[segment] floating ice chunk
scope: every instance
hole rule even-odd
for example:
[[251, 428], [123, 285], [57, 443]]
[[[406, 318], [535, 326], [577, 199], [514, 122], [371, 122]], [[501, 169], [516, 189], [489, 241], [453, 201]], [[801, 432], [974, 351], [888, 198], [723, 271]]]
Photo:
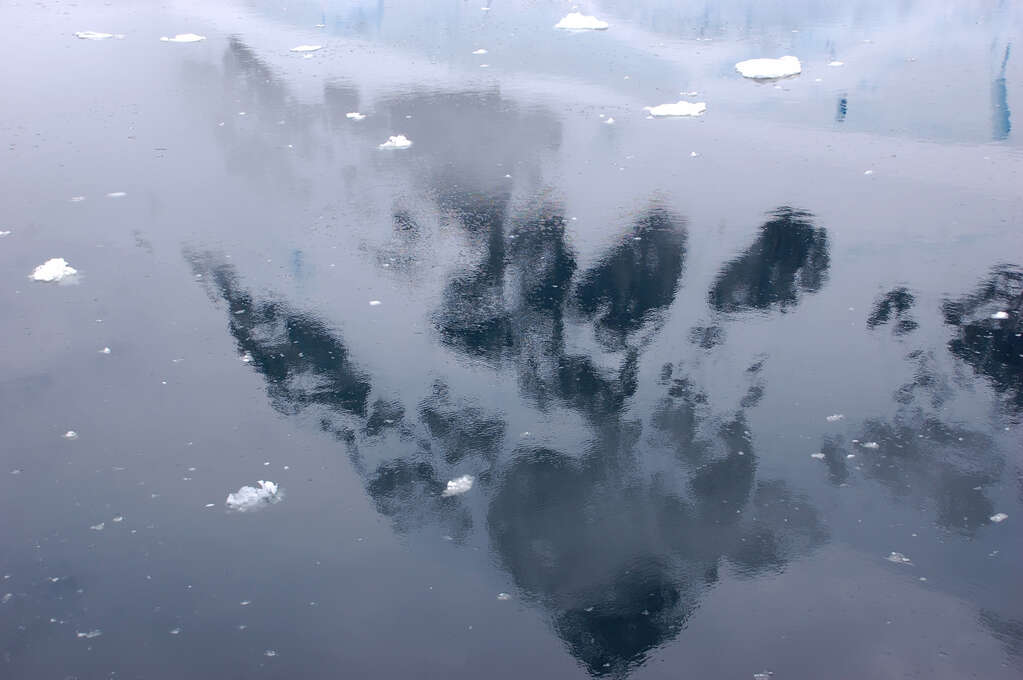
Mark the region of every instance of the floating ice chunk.
[[475, 480], [473, 476], [469, 475], [464, 475], [455, 479], [448, 481], [445, 490], [442, 494], [445, 497], [460, 495], [465, 493], [471, 490]]
[[359, 112], [349, 112], [345, 114], [347, 118], [357, 121], [363, 120], [367, 116]]
[[115, 523], [119, 523], [123, 521], [123, 516], [118, 515], [111, 519]]
[[13, 233], [9, 230], [0, 230], [0, 237], [5, 237]]
[[699, 157], [700, 155], [698, 152], [694, 151], [693, 150], [690, 154], [690, 157], [693, 158]]
[[839, 67], [844, 66], [844, 62], [836, 60], [834, 60], [828, 63], [829, 68], [830, 67]]
[[276, 657], [277, 655], [277, 651], [272, 649], [267, 649], [263, 654], [267, 657]]
[[613, 117], [609, 117], [603, 122], [606, 124], [610, 125], [615, 123], [615, 119]]
[[93, 31], [81, 31], [74, 34], [77, 38], [85, 40], [92, 40], [96, 41], [109, 39], [115, 36], [113, 34]]
[[372, 300], [368, 302], [370, 306], [378, 306], [382, 304], [380, 300]]
[[827, 422], [837, 422], [844, 419], [845, 416], [842, 414], [832, 414], [834, 415], [827, 416], [826, 419]]
[[323, 48], [321, 45], [301, 45], [291, 48], [290, 52], [303, 53], [309, 53], [317, 51]]
[[480, 64], [480, 68], [489, 68], [489, 64]]
[[822, 460], [825, 458], [825, 454], [821, 452], [819, 452], [811, 454], [811, 458]]
[[101, 531], [105, 528], [105, 524], [106, 523], [102, 522], [101, 523], [94, 525], [90, 526], [90, 529], [96, 531]]
[[244, 485], [235, 493], [229, 494], [226, 500], [226, 505], [229, 509], [244, 512], [254, 510], [266, 505], [281, 501], [282, 495], [277, 484], [271, 481], [258, 480], [259, 488]]
[[510, 594], [503, 592], [497, 594], [497, 599], [501, 601], [507, 601], [512, 599]]
[[240, 604], [242, 606], [247, 606], [252, 603], [250, 602], [252, 601], [246, 600], [245, 601], [241, 601]]
[[73, 440], [78, 438], [78, 433], [73, 430], [69, 430], [63, 435], [64, 439]]
[[111, 350], [109, 347], [105, 347], [100, 350], [99, 349], [99, 353], [107, 355], [111, 354]]
[[745, 60], [737, 63], [735, 68], [743, 77], [755, 79], [774, 79], [792, 76], [801, 73], [801, 64], [798, 58], [788, 55], [777, 59], [765, 58]]
[[1004, 311], [999, 311], [991, 315], [992, 319], [1000, 320], [1004, 320], [1009, 318], [1008, 312]]
[[997, 513], [989, 518], [991, 522], [998, 523], [1005, 521], [1008, 517], [1008, 515], [1004, 513]]
[[871, 449], [878, 449], [880, 445], [876, 442], [870, 441], [872, 442], [865, 442], [860, 445], [864, 448]]
[[113, 192], [105, 194], [109, 198], [118, 198], [125, 197], [128, 193], [121, 191]]
[[395, 136], [390, 136], [386, 142], [379, 145], [379, 149], [407, 149], [414, 143], [404, 135], [400, 134]]
[[679, 95], [690, 97], [695, 97], [699, 95], [700, 94], [696, 91], [682, 91]]
[[43, 282], [58, 282], [77, 274], [77, 270], [70, 266], [64, 258], [51, 258], [43, 264], [36, 267], [30, 276], [32, 280]]
[[885, 559], [888, 561], [898, 564], [909, 565], [913, 565], [912, 560], [902, 553], [892, 551]]
[[556, 29], [573, 30], [605, 30], [610, 26], [607, 22], [600, 20], [593, 16], [584, 15], [578, 12], [571, 12], [564, 17], [554, 26]]
[[0, 599], [0, 604], [5, 604], [10, 601], [13, 597], [13, 593], [7, 593], [1, 598]]
[[643, 107], [652, 117], [669, 117], [700, 116], [706, 111], [706, 102], [695, 102], [679, 101], [675, 103], [671, 103], [650, 107]]
[[472, 52], [473, 55], [483, 55], [488, 53], [488, 50], [484, 49], [483, 47]]
[[81, 202], [85, 200], [87, 198], [84, 196], [75, 196], [70, 199], [71, 202]]
[[160, 40], [165, 42], [184, 43], [189, 43], [201, 41], [206, 39], [206, 37], [192, 33], [187, 33], [183, 34], [178, 34], [172, 37], [161, 37]]
[[172, 635], [176, 635], [180, 634], [181, 630], [180, 628], [173, 628], [168, 632]]
[[774, 673], [770, 671], [766, 671], [762, 672], [753, 674], [753, 680], [770, 680]]
[[239, 357], [239, 360], [245, 363], [251, 363], [254, 359], [252, 354], [247, 350], [244, 354]]
[[76, 636], [79, 638], [91, 639], [102, 635], [102, 631], [98, 629], [94, 629], [86, 632], [76, 632]]
[[865, 176], [869, 176], [875, 173], [874, 172], [873, 170], [867, 170], [863, 172]]

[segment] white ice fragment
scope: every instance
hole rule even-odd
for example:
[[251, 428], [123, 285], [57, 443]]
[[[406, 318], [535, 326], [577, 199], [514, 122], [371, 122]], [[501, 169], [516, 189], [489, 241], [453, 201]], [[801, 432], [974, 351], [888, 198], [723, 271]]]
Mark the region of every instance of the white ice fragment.
[[78, 433], [73, 430], [69, 430], [63, 435], [64, 439], [73, 440], [78, 438]]
[[830, 67], [839, 67], [844, 66], [844, 62], [836, 60], [834, 60], [828, 63], [829, 68]]
[[5, 237], [13, 233], [9, 230], [0, 230], [0, 237]]
[[79, 638], [91, 639], [102, 635], [102, 631], [98, 629], [94, 629], [86, 632], [76, 632], [76, 636]]
[[240, 602], [240, 606], [247, 606], [252, 603], [250, 602], [252, 601], [247, 600]]
[[382, 304], [380, 300], [372, 300], [368, 302], [370, 306], [378, 306]]
[[875, 173], [874, 172], [873, 170], [867, 170], [863, 172], [865, 176], [869, 176]]
[[472, 52], [473, 55], [483, 55], [488, 53], [488, 50], [484, 49], [483, 47]]
[[774, 673], [770, 671], [765, 671], [758, 673], [754, 673], [753, 680], [770, 680]]
[[676, 103], [671, 103], [650, 107], [643, 107], [652, 117], [669, 117], [700, 116], [706, 111], [706, 102], [695, 102], [679, 101]]
[[254, 359], [252, 354], [247, 350], [244, 354], [239, 357], [239, 360], [245, 363], [251, 363]]
[[1008, 312], [1004, 311], [999, 311], [991, 315], [992, 319], [1000, 320], [1004, 320], [1009, 318]]
[[511, 595], [507, 593], [503, 592], [497, 594], [497, 599], [501, 601], [506, 601], [511, 600]]
[[700, 155], [698, 152], [694, 151], [693, 150], [690, 154], [690, 157], [693, 158], [699, 157]]
[[270, 649], [269, 649], [264, 652], [265, 657], [273, 657], [277, 656], [277, 654], [276, 650]]
[[75, 196], [70, 199], [71, 202], [79, 202], [84, 201], [86, 197], [84, 196]]
[[801, 64], [798, 58], [788, 55], [777, 59], [765, 58], [745, 60], [737, 63], [735, 68], [743, 77], [755, 79], [773, 79], [793, 76], [801, 73]]
[[301, 45], [291, 48], [290, 52], [303, 53], [309, 53], [317, 51], [323, 48], [321, 45]]
[[448, 481], [445, 490], [442, 494], [445, 497], [453, 496], [463, 494], [471, 490], [475, 480], [473, 476], [469, 475], [464, 475], [455, 479]]
[[480, 68], [489, 68], [489, 64], [480, 64]]
[[120, 198], [125, 197], [128, 193], [121, 191], [114, 192], [110, 192], [105, 195], [109, 198]]
[[404, 135], [400, 134], [395, 136], [389, 136], [387, 141], [379, 145], [379, 148], [388, 150], [393, 149], [407, 149], [414, 143]]
[[43, 282], [58, 282], [75, 275], [78, 271], [70, 266], [64, 258], [51, 258], [43, 264], [36, 267], [30, 276], [32, 280]]
[[226, 502], [228, 509], [244, 512], [254, 510], [266, 505], [281, 501], [282, 495], [277, 484], [271, 481], [258, 480], [259, 488], [244, 485], [236, 492], [228, 495]]
[[827, 422], [836, 422], [844, 419], [844, 414], [834, 414], [826, 417]]
[[105, 528], [105, 524], [106, 523], [102, 522], [101, 523], [94, 525], [90, 526], [90, 529], [93, 530], [97, 531], [101, 531]]
[[578, 12], [572, 12], [563, 17], [553, 28], [568, 30], [605, 30], [610, 26], [607, 22], [600, 20], [593, 16], [585, 15]]
[[184, 34], [178, 34], [172, 37], [161, 37], [160, 40], [165, 42], [184, 43], [189, 43], [201, 41], [206, 39], [205, 36], [198, 35], [193, 33], [186, 33]]
[[352, 120], [359, 121], [363, 120], [367, 116], [359, 112], [349, 112], [345, 114], [347, 118]]
[[913, 565], [912, 560], [902, 553], [892, 551], [885, 559], [888, 561], [898, 564], [909, 565]]
[[111, 519], [115, 523], [119, 523], [123, 521], [123, 516], [118, 515]]
[[85, 40], [95, 40], [93, 41], [105, 40], [114, 37], [114, 34], [92, 31], [81, 31], [74, 34], [77, 38]]
[[1008, 517], [1008, 515], [1004, 513], [997, 513], [989, 518], [991, 522], [998, 523], [1005, 521]]
[[180, 634], [181, 630], [180, 628], [173, 628], [168, 632], [172, 635], [176, 635]]
[[603, 122], [606, 124], [610, 125], [615, 123], [615, 119], [613, 117], [609, 117]]
[[853, 459], [856, 457], [855, 454], [847, 454], [846, 457], [848, 459]]
[[870, 441], [872, 442], [866, 442], [861, 444], [862, 447], [868, 449], [878, 449], [880, 445], [876, 442]]
[[5, 604], [11, 600], [14, 594], [10, 593], [6, 593], [1, 599], [0, 597], [0, 604]]
[[821, 452], [819, 452], [811, 454], [811, 458], [822, 460], [825, 458], [825, 454]]
[[211, 508], [215, 507], [215, 504], [213, 503], [212, 503], [205, 504], [204, 508]]

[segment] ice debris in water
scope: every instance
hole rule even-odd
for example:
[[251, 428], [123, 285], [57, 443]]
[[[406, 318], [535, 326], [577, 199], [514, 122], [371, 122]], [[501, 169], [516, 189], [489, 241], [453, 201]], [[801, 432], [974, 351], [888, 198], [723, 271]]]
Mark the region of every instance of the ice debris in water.
[[706, 102], [695, 102], [679, 101], [675, 103], [671, 103], [650, 107], [643, 107], [652, 117], [667, 117], [700, 116], [706, 111]]
[[585, 15], [578, 12], [571, 12], [564, 17], [554, 26], [556, 29], [575, 30], [605, 30], [610, 26], [607, 22], [600, 20], [593, 16]]
[[252, 354], [247, 350], [244, 354], [239, 357], [239, 360], [245, 363], [251, 363], [254, 359]]
[[70, 266], [64, 258], [51, 258], [43, 264], [36, 267], [30, 276], [31, 279], [42, 282], [58, 282], [77, 273], [77, 270]]
[[165, 42], [186, 43], [198, 42], [206, 39], [205, 36], [198, 35], [193, 33], [185, 33], [183, 34], [178, 34], [172, 37], [165, 36], [160, 38], [160, 40]]
[[991, 522], [998, 523], [1005, 521], [1008, 517], [1008, 515], [1004, 513], [997, 513], [989, 518]]
[[991, 315], [992, 319], [1000, 320], [1004, 320], [1009, 318], [1009, 314], [1005, 311], [999, 311]]
[[72, 430], [69, 430], [62, 436], [66, 439], [73, 440], [78, 438], [78, 435], [76, 431]]
[[110, 192], [106, 194], [107, 197], [112, 198], [120, 198], [125, 197], [128, 193], [121, 191], [117, 191], [115, 192]]
[[819, 452], [811, 454], [811, 458], [821, 460], [825, 458], [825, 454], [821, 452]]
[[5, 237], [13, 233], [9, 230], [0, 230], [0, 237]]
[[99, 349], [99, 353], [107, 355], [111, 354], [111, 350], [109, 347], [105, 347], [100, 350]]
[[511, 595], [507, 593], [503, 592], [497, 594], [497, 599], [501, 601], [506, 601], [511, 600]]
[[798, 58], [788, 55], [776, 59], [768, 58], [752, 59], [739, 62], [734, 66], [743, 77], [755, 79], [773, 79], [791, 76], [801, 73], [801, 64]]
[[347, 118], [357, 121], [363, 120], [367, 116], [359, 112], [349, 112], [345, 114]]
[[485, 48], [481, 48], [472, 52], [473, 55], [483, 55], [488, 53], [488, 52]]
[[876, 442], [870, 441], [872, 442], [865, 442], [860, 445], [864, 448], [871, 449], [878, 449], [880, 445]]
[[172, 635], [176, 635], [180, 634], [181, 630], [180, 628], [173, 628], [168, 632]]
[[265, 657], [276, 657], [277, 655], [277, 651], [272, 649], [269, 649], [264, 652]]
[[610, 125], [615, 123], [615, 119], [613, 117], [609, 117], [603, 122], [606, 124]]
[[290, 52], [305, 53], [309, 53], [317, 51], [323, 48], [321, 45], [301, 45], [291, 48]]
[[370, 306], [378, 306], [382, 304], [380, 300], [372, 300], [368, 302]]
[[99, 41], [100, 40], [105, 40], [114, 37], [114, 34], [92, 31], [81, 31], [74, 34], [79, 39]]
[[765, 671], [758, 673], [754, 673], [753, 680], [770, 680], [774, 673], [770, 671]]
[[827, 422], [836, 422], [844, 419], [844, 414], [834, 414], [826, 417]]
[[442, 494], [445, 497], [453, 496], [463, 494], [471, 490], [475, 480], [473, 476], [469, 475], [464, 475], [447, 482], [446, 488]]
[[229, 494], [226, 500], [226, 505], [229, 509], [243, 512], [257, 509], [265, 505], [278, 502], [282, 497], [278, 486], [275, 482], [260, 480], [257, 483], [260, 487], [243, 486], [235, 493]]
[[886, 558], [886, 560], [897, 564], [911, 565], [913, 564], [910, 558], [900, 552], [896, 552], [892, 551]]
[[91, 639], [102, 635], [102, 631], [98, 629], [94, 629], [86, 632], [76, 632], [76, 636], [79, 638]]
[[404, 135], [400, 134], [395, 136], [389, 136], [387, 141], [379, 145], [379, 149], [408, 149], [413, 143]]
[[844, 62], [836, 60], [834, 60], [830, 62], [829, 61], [828, 66], [833, 67], [839, 67], [844, 66]]
[[105, 528], [105, 523], [101, 522], [101, 523], [94, 525], [90, 526], [90, 529], [96, 531], [101, 531]]

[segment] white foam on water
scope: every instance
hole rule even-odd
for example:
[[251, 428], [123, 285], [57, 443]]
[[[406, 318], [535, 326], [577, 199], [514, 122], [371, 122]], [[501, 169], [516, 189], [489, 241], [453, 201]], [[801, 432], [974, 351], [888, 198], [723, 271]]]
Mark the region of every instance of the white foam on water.
[[41, 265], [36, 267], [30, 276], [32, 280], [43, 282], [58, 282], [77, 274], [77, 270], [70, 266], [64, 258], [51, 258]]
[[473, 55], [483, 55], [488, 53], [488, 50], [484, 49], [483, 47], [472, 52]]
[[1009, 318], [1008, 312], [1004, 311], [999, 311], [991, 315], [992, 319], [1000, 320], [1004, 320]]
[[564, 17], [553, 27], [557, 29], [570, 30], [605, 30], [610, 26], [607, 22], [600, 20], [593, 16], [585, 15], [578, 12], [571, 12]]
[[685, 117], [700, 116], [705, 112], [707, 107], [705, 102], [695, 102], [679, 101], [675, 103], [671, 103], [650, 107], [643, 107], [652, 117]]
[[442, 496], [447, 497], [464, 494], [472, 489], [475, 480], [473, 476], [469, 475], [464, 475], [455, 479], [448, 481]]
[[998, 523], [1005, 521], [1008, 517], [1008, 515], [1004, 513], [997, 513], [989, 518], [991, 522]]
[[846, 417], [842, 414], [832, 414], [834, 415], [827, 416], [826, 419], [827, 422], [838, 422]]
[[79, 39], [96, 41], [109, 39], [114, 37], [114, 34], [92, 31], [81, 31], [74, 34]]
[[866, 442], [861, 444], [862, 448], [873, 449], [878, 449], [880, 445], [876, 442]]
[[754, 79], [775, 79], [793, 76], [801, 73], [801, 63], [797, 57], [787, 55], [776, 59], [766, 58], [752, 59], [739, 62], [735, 65], [736, 70], [744, 77]]
[[323, 48], [321, 45], [301, 45], [291, 48], [290, 52], [303, 53], [309, 53], [317, 51]]
[[94, 629], [86, 632], [76, 632], [76, 636], [79, 638], [91, 639], [102, 635], [102, 631], [98, 629]]
[[821, 452], [819, 452], [811, 454], [811, 458], [822, 460], [825, 458], [825, 454]]
[[349, 112], [345, 114], [347, 118], [357, 121], [360, 121], [366, 118], [366, 115], [359, 112]]
[[387, 150], [396, 149], [406, 149], [412, 146], [413, 142], [404, 135], [400, 134], [393, 136], [389, 136], [387, 141], [379, 145], [379, 148]]
[[913, 565], [911, 559], [902, 553], [892, 551], [885, 559], [888, 561], [898, 564], [909, 565]]
[[236, 492], [228, 495], [225, 503], [228, 509], [244, 512], [258, 509], [266, 505], [279, 502], [282, 497], [282, 493], [276, 483], [271, 481], [257, 480], [258, 488], [249, 486], [243, 486]]
[[159, 39], [164, 42], [183, 43], [191, 43], [205, 40], [207, 37], [191, 33], [186, 33], [182, 34], [178, 34], [172, 37], [163, 36]]

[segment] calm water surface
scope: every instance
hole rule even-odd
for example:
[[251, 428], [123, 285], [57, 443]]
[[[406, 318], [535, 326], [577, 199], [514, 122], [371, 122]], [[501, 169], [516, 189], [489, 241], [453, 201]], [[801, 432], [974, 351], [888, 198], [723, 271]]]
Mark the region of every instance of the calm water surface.
[[[578, 8], [611, 23], [607, 32], [567, 33], [551, 27], [574, 6], [562, 1], [10, 2], [0, 8], [0, 140], [0, 319], [0, 676], [7, 678], [753, 678], [1019, 678], [1023, 672], [1023, 282], [1022, 5], [1006, 0], [584, 2]], [[798, 78], [753, 83], [733, 71], [737, 60], [788, 54], [804, 62]], [[225, 507], [226, 495], [260, 479], [280, 484], [279, 502], [244, 513]], [[650, 119], [642, 108], [680, 100], [708, 103], [701, 118]], [[80, 274], [58, 285], [27, 280], [34, 266], [64, 256]], [[125, 35], [98, 42], [73, 37], [84, 29]], [[207, 39], [184, 45], [158, 39], [190, 31]], [[377, 148], [398, 133], [413, 141], [407, 150]], [[464, 494], [445, 493], [464, 474], [475, 482]], [[291, 47], [321, 44], [308, 58]]]

